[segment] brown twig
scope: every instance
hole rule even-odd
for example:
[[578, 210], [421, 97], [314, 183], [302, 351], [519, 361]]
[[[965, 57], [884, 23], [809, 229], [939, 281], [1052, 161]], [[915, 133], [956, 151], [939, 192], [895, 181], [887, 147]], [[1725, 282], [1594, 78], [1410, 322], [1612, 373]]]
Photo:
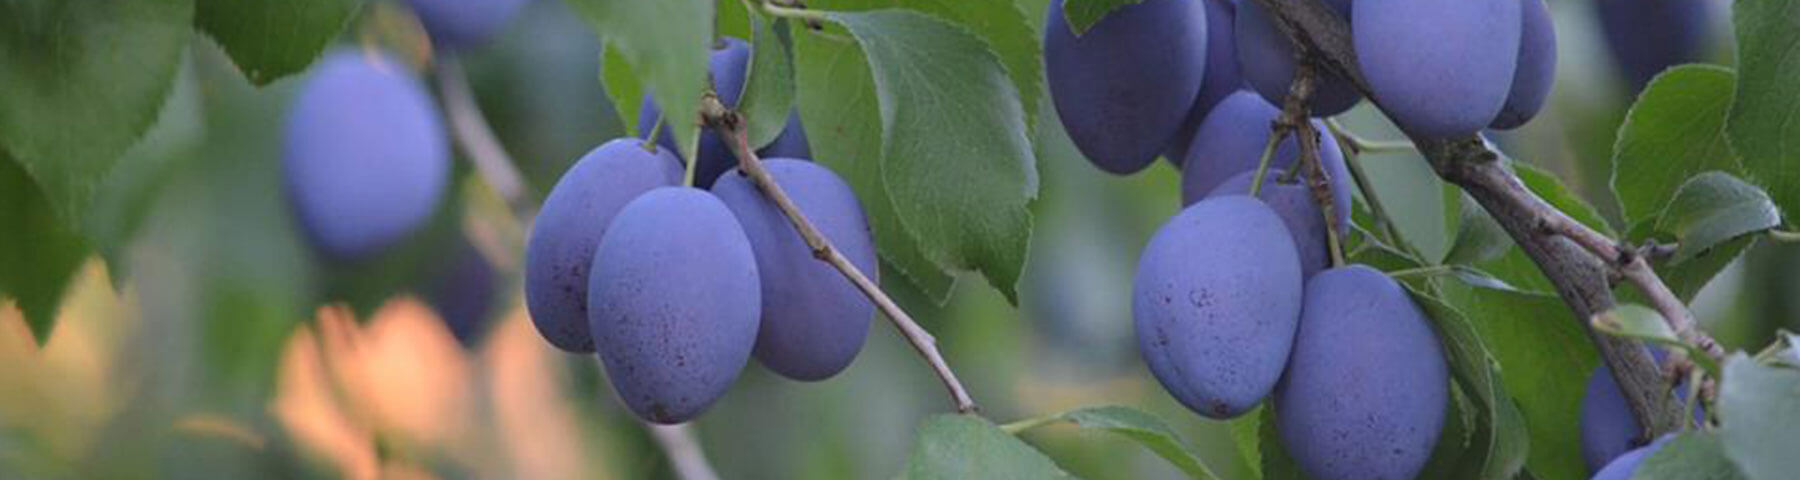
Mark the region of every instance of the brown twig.
[[520, 219], [531, 218], [535, 208], [529, 187], [490, 127], [474, 98], [462, 68], [454, 57], [440, 57], [435, 64], [434, 71], [438, 81], [440, 97], [456, 143], [475, 167], [481, 177], [508, 205]]
[[701, 113], [705, 123], [724, 139], [738, 159], [740, 171], [762, 190], [789, 220], [811, 249], [814, 257], [829, 264], [837, 270], [876, 305], [927, 362], [950, 393], [956, 409], [963, 413], [973, 413], [978, 407], [950, 368], [937, 348], [935, 338], [918, 324], [866, 275], [847, 259], [806, 217], [765, 168], [748, 141], [746, 129], [741, 117], [718, 101], [715, 95], [707, 95], [702, 102]]
[[[1615, 269], [1617, 256], [1596, 255], [1588, 250], [1598, 245], [1614, 245], [1610, 240], [1596, 242], [1594, 237], [1606, 238], [1584, 227], [1551, 233], [1544, 228], [1568, 217], [1535, 195], [1498, 161], [1498, 157], [1478, 136], [1470, 135], [1458, 138], [1411, 137], [1414, 144], [1440, 177], [1464, 190], [1489, 212], [1552, 282], [1560, 296], [1580, 320], [1611, 310], [1615, 305], [1607, 275], [1617, 272], [1640, 287], [1654, 301], [1671, 309], [1664, 315], [1673, 327], [1692, 323], [1684, 308], [1646, 265], [1639, 259]], [[1322, 67], [1345, 78], [1366, 95], [1371, 92], [1360, 70], [1347, 23], [1319, 0], [1254, 0], [1271, 13], [1279, 29], [1290, 35], [1297, 49], [1306, 50]], [[1652, 359], [1638, 343], [1589, 330], [1592, 337], [1620, 385], [1634, 415], [1646, 428], [1645, 439], [1680, 429], [1685, 415], [1669, 395], [1669, 388]]]

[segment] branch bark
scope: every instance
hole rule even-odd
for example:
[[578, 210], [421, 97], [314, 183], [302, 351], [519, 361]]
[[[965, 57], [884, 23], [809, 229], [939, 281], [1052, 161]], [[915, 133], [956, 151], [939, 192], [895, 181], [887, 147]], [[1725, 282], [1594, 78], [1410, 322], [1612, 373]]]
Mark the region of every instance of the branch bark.
[[689, 424], [669, 425], [661, 425], [644, 422], [645, 427], [652, 438], [664, 452], [678, 476], [685, 480], [716, 480], [720, 478], [708, 462], [701, 447], [693, 434]]
[[510, 157], [497, 139], [478, 106], [460, 64], [453, 56], [438, 59], [434, 69], [445, 113], [456, 143], [469, 159], [481, 177], [509, 206], [520, 219], [532, 218], [535, 209], [529, 188]]
[[704, 123], [724, 139], [738, 159], [740, 171], [752, 180], [789, 220], [811, 249], [814, 257], [831, 265], [875, 304], [926, 361], [948, 391], [957, 410], [962, 413], [974, 413], [978, 408], [936, 347], [935, 338], [918, 324], [866, 275], [847, 259], [805, 216], [765, 168], [749, 142], [741, 116], [723, 105], [715, 96], [709, 94], [703, 100], [701, 112]]
[[[1559, 295], [1581, 322], [1616, 306], [1608, 277], [1613, 265], [1571, 240], [1584, 240], [1542, 227], [1566, 216], [1528, 190], [1515, 175], [1503, 168], [1496, 153], [1475, 135], [1445, 140], [1408, 135], [1439, 176], [1466, 191], [1495, 219], [1553, 283]], [[1334, 72], [1348, 80], [1379, 106], [1359, 68], [1348, 23], [1318, 0], [1254, 0], [1270, 12], [1276, 24], [1316, 66]], [[1680, 429], [1684, 416], [1648, 351], [1635, 342], [1588, 330], [1589, 334], [1614, 374], [1635, 417], [1645, 429], [1642, 440]], [[1648, 297], [1657, 297], [1669, 290], [1651, 273], [1643, 280], [1661, 289], [1645, 288]], [[1670, 319], [1672, 327], [1681, 322], [1680, 317]]]

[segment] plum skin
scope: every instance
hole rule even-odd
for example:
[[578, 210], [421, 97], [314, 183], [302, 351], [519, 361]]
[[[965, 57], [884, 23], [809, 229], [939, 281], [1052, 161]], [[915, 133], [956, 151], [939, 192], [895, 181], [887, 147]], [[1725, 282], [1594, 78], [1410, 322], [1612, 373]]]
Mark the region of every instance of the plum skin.
[[708, 192], [687, 187], [660, 187], [638, 197], [618, 212], [595, 252], [588, 287], [589, 322], [598, 354], [619, 399], [637, 416], [652, 423], [671, 424], [689, 421], [708, 409], [736, 380], [749, 359], [758, 333], [761, 301], [759, 273], [749, 241], [729, 208]]
[[1557, 42], [1551, 15], [1544, 0], [1523, 0], [1521, 15], [1522, 22], [1520, 43], [1517, 64], [1509, 93], [1499, 113], [1488, 127], [1503, 130], [1516, 128], [1526, 123], [1541, 110], [1553, 87], [1557, 57], [1556, 47]]
[[1443, 425], [1449, 397], [1448, 369], [1439, 342], [1427, 317], [1399, 284], [1379, 271], [1361, 264], [1323, 271], [1307, 283], [1303, 312], [1288, 368], [1274, 394], [1277, 428], [1284, 446], [1302, 469], [1315, 479], [1402, 479], [1415, 477], [1428, 462]]
[[1116, 8], [1077, 38], [1064, 16], [1061, 0], [1055, 0], [1049, 5], [1043, 40], [1045, 78], [1053, 104], [1071, 141], [1094, 166], [1113, 174], [1129, 174], [1147, 167], [1172, 139], [1198, 96], [1205, 73], [1208, 40], [1203, 0], [1150, 0]]
[[446, 49], [465, 49], [484, 44], [507, 25], [528, 0], [406, 0], [435, 44]]
[[1427, 138], [1445, 138], [1476, 133], [1494, 121], [1510, 92], [1520, 46], [1522, 0], [1356, 0], [1352, 6], [1352, 35], [1359, 63], [1374, 98], [1402, 130]]
[[1262, 202], [1246, 196], [1225, 196], [1204, 200], [1182, 210], [1159, 229], [1142, 252], [1133, 283], [1132, 312], [1140, 352], [1148, 368], [1171, 395], [1194, 412], [1215, 419], [1235, 417], [1255, 406], [1273, 390], [1287, 360], [1301, 310], [1301, 272], [1296, 250], [1282, 220]]
[[[787, 218], [750, 180], [735, 169], [720, 177], [711, 190], [735, 213], [750, 242], [762, 280], [762, 319], [753, 354], [763, 365], [790, 379], [815, 382], [831, 377], [848, 366], [863, 346], [874, 312], [874, 305], [830, 264], [819, 261]], [[762, 164], [805, 216], [849, 261], [872, 280], [878, 280], [878, 265], [874, 243], [864, 210], [847, 183], [824, 166], [798, 159], [768, 158]]]
[[[1184, 204], [1190, 204], [1203, 198], [1233, 176], [1256, 169], [1269, 134], [1271, 122], [1279, 115], [1279, 111], [1253, 92], [1239, 91], [1227, 97], [1216, 106], [1196, 132], [1182, 166], [1182, 196]], [[1333, 188], [1333, 204], [1340, 235], [1347, 234], [1351, 197], [1350, 175], [1340, 147], [1331, 135], [1320, 133], [1320, 160]], [[1279, 144], [1270, 163], [1271, 170], [1293, 168], [1298, 158], [1298, 142], [1291, 137]], [[1317, 132], [1328, 132], [1323, 123], [1314, 119], [1313, 124]]]
[[1236, 7], [1232, 0], [1201, 0], [1206, 8], [1207, 32], [1207, 62], [1201, 88], [1193, 106], [1186, 115], [1174, 138], [1170, 142], [1164, 153], [1164, 158], [1179, 168], [1186, 155], [1188, 147], [1200, 124], [1215, 105], [1234, 92], [1246, 87], [1239, 71], [1235, 42], [1235, 31], [1234, 24]]
[[1657, 74], [1671, 66], [1698, 61], [1702, 58], [1704, 44], [1711, 34], [1711, 19], [1714, 13], [1705, 0], [1595, 0], [1594, 4], [1606, 45], [1632, 92], [1641, 91]]
[[[1267, 205], [1281, 217], [1295, 244], [1302, 271], [1302, 279], [1309, 279], [1329, 266], [1331, 261], [1324, 217], [1315, 200], [1310, 187], [1301, 180], [1294, 183], [1282, 183], [1277, 180], [1286, 172], [1272, 169], [1265, 176], [1262, 187], [1256, 197]], [[1227, 180], [1208, 194], [1208, 198], [1229, 195], [1248, 195], [1255, 171], [1246, 171]], [[1334, 215], [1341, 226], [1348, 218], [1341, 207], [1335, 206]], [[1334, 190], [1348, 187], [1334, 180]]]
[[1595, 473], [1591, 480], [1629, 480], [1634, 474], [1643, 461], [1659, 450], [1666, 443], [1674, 437], [1672, 433], [1661, 437], [1650, 444], [1631, 450], [1620, 455]]
[[451, 165], [449, 146], [438, 109], [424, 88], [405, 65], [384, 54], [371, 54], [350, 50], [338, 50], [327, 55], [301, 86], [286, 119], [282, 158], [284, 189], [304, 232], [313, 245], [331, 260], [358, 261], [390, 247], [421, 227], [436, 209], [448, 186]]
[[423, 285], [422, 295], [460, 344], [466, 348], [475, 347], [489, 329], [498, 301], [496, 293], [503, 279], [484, 255], [468, 238], [459, 237], [449, 254], [448, 261], [437, 274]]
[[593, 256], [609, 224], [624, 206], [640, 195], [653, 189], [679, 184], [684, 173], [678, 160], [664, 148], [651, 153], [643, 141], [632, 138], [621, 138], [604, 143], [584, 155], [562, 176], [546, 198], [532, 226], [527, 245], [524, 275], [527, 307], [534, 326], [549, 343], [565, 351], [584, 354], [595, 350], [588, 327], [587, 287]]
[[[1269, 103], [1278, 105], [1284, 102], [1295, 72], [1291, 42], [1275, 27], [1269, 14], [1256, 1], [1238, 1], [1234, 23], [1236, 55], [1242, 80]], [[1362, 97], [1353, 84], [1346, 79], [1330, 72], [1321, 72], [1312, 97], [1307, 104], [1312, 116], [1330, 116], [1345, 112], [1359, 103]], [[1330, 0], [1325, 3], [1342, 16], [1349, 18], [1351, 11], [1349, 0]]]
[[[1581, 405], [1579, 420], [1579, 428], [1581, 435], [1581, 452], [1588, 467], [1592, 470], [1598, 470], [1625, 452], [1637, 447], [1636, 440], [1643, 431], [1608, 366], [1601, 362], [1591, 373]], [[1654, 360], [1660, 364], [1667, 355], [1661, 348], [1651, 348], [1650, 352]], [[1705, 412], [1700, 409], [1694, 409], [1692, 413], [1696, 425], [1705, 420]], [[1670, 396], [1676, 401], [1682, 402], [1679, 392], [1683, 391], [1683, 384], [1678, 383]]]

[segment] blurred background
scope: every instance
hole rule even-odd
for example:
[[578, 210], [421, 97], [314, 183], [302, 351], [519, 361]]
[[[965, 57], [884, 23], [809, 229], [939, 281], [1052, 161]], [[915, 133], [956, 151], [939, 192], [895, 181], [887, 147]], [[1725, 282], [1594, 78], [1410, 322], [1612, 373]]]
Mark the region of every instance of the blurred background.
[[[280, 192], [279, 126], [301, 75], [253, 89], [212, 41], [196, 36], [172, 97], [148, 136], [130, 151], [160, 175], [118, 175], [105, 192], [120, 209], [148, 209], [141, 221], [109, 222], [132, 214], [100, 215], [96, 227], [135, 237], [127, 248], [84, 259], [66, 284], [54, 329], [42, 346], [33, 341], [22, 312], [39, 307], [0, 299], [0, 478], [670, 478], [674, 472], [639, 424], [616, 403], [593, 357], [554, 351], [530, 326], [521, 302], [522, 224], [463, 161], [432, 225], [376, 264], [351, 267], [326, 263], [307, 247]], [[1164, 163], [1131, 178], [1102, 174], [1077, 155], [1050, 113], [1036, 132], [1042, 188], [1035, 208], [1037, 226], [1017, 309], [977, 277], [964, 277], [945, 306], [925, 301], [896, 275], [884, 275], [885, 285], [932, 332], [988, 417], [1003, 422], [1080, 406], [1123, 403], [1155, 412], [1176, 427], [1214, 469], [1230, 479], [1250, 476], [1224, 425], [1185, 411], [1156, 384], [1137, 358], [1128, 301], [1138, 250], [1179, 205], [1178, 173]], [[924, 364], [885, 321], [880, 319], [852, 368], [819, 384], [787, 381], [752, 362], [736, 386], [693, 427], [714, 467], [726, 478], [889, 478], [900, 472], [919, 419], [952, 408]], [[489, 120], [539, 198], [580, 154], [624, 131], [598, 79], [600, 46], [588, 26], [559, 1], [532, 1], [495, 43], [459, 54]], [[1495, 138], [1514, 158], [1551, 169], [1615, 220], [1617, 210], [1607, 189], [1614, 133], [1634, 93], [1604, 49], [1590, 1], [1552, 0], [1560, 52], [1557, 87], [1547, 110], [1528, 126]], [[1695, 312], [1728, 348], [1758, 348], [1780, 327], [1795, 328], [1800, 308], [1800, 246], [1759, 243], [1701, 292]], [[1402, 155], [1365, 157], [1363, 161], [1404, 233], [1429, 256], [1442, 257], [1454, 232], [1439, 184], [1421, 159]], [[1177, 478], [1180, 473], [1137, 445], [1103, 434], [1051, 426], [1025, 435], [1069, 472], [1085, 478]], [[1727, 63], [1731, 59], [1725, 2], [1712, 1], [1708, 62]], [[1346, 125], [1365, 137], [1398, 139], [1397, 133], [1366, 104], [1343, 116]], [[1043, 2], [1024, 1], [1028, 17], [1042, 20]]]

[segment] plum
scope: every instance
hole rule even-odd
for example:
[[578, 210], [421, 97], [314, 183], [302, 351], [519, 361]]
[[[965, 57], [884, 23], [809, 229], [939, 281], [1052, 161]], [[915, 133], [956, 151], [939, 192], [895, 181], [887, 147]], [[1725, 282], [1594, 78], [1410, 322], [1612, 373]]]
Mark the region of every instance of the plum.
[[1360, 68], [1366, 78], [1373, 97], [1400, 128], [1412, 134], [1429, 138], [1445, 138], [1476, 133], [1494, 121], [1511, 90], [1520, 49], [1522, 0], [1356, 0], [1353, 5], [1352, 36]]
[[751, 244], [729, 208], [709, 192], [687, 187], [661, 187], [643, 194], [623, 207], [610, 223], [593, 257], [588, 294], [590, 328], [599, 357], [619, 399], [642, 420], [663, 424], [681, 423], [697, 417], [726, 392], [748, 362], [759, 328], [761, 298], [759, 274]]
[[1703, 0], [1596, 0], [1594, 4], [1606, 45], [1621, 73], [1633, 92], [1642, 90], [1654, 76], [1671, 66], [1699, 61], [1703, 58], [1705, 43], [1712, 34], [1713, 9]]
[[508, 23], [529, 0], [406, 0], [435, 44], [441, 48], [456, 50], [469, 48], [483, 44], [504, 28]]
[[1541, 110], [1553, 87], [1556, 61], [1556, 38], [1550, 13], [1543, 0], [1522, 0], [1522, 26], [1518, 56], [1510, 91], [1499, 113], [1488, 127], [1502, 130], [1516, 128], [1527, 122]]
[[[1265, 176], [1261, 190], [1256, 197], [1264, 202], [1281, 217], [1295, 244], [1302, 271], [1302, 279], [1310, 279], [1318, 272], [1330, 266], [1331, 261], [1324, 217], [1313, 197], [1311, 189], [1304, 182], [1284, 183], [1277, 180], [1286, 172], [1271, 169]], [[1255, 171], [1246, 171], [1227, 180], [1208, 194], [1208, 198], [1227, 195], [1248, 195]], [[1339, 225], [1348, 220], [1347, 214], [1337, 213]], [[1336, 212], [1343, 212], [1342, 206], [1334, 206]]]
[[558, 348], [575, 353], [593, 352], [594, 346], [588, 327], [587, 288], [592, 257], [610, 222], [621, 208], [638, 196], [653, 189], [679, 184], [683, 173], [679, 162], [666, 148], [651, 152], [644, 140], [623, 138], [607, 142], [587, 153], [567, 171], [549, 193], [532, 226], [526, 250], [525, 277], [526, 304], [534, 325], [547, 341]]
[[1245, 196], [1225, 196], [1206, 199], [1187, 207], [1159, 228], [1141, 254], [1133, 283], [1132, 312], [1140, 352], [1148, 368], [1171, 395], [1194, 412], [1217, 420], [1241, 415], [1266, 397], [1279, 378], [1287, 360], [1301, 311], [1302, 279], [1300, 265], [1293, 242], [1280, 217], [1261, 201]]
[[423, 86], [403, 64], [384, 54], [342, 49], [328, 54], [302, 83], [286, 120], [282, 156], [284, 190], [311, 244], [332, 260], [359, 261], [393, 245], [421, 227], [435, 211], [450, 181], [450, 148], [438, 109]]
[[1380, 271], [1361, 264], [1322, 271], [1307, 283], [1303, 311], [1288, 368], [1274, 394], [1277, 429], [1284, 446], [1301, 469], [1315, 479], [1413, 479], [1428, 462], [1443, 426], [1449, 398], [1448, 370], [1441, 347], [1428, 318], [1400, 285]]
[[[1235, 19], [1235, 40], [1237, 61], [1242, 79], [1269, 103], [1279, 105], [1285, 101], [1294, 75], [1295, 67], [1291, 42], [1275, 27], [1269, 14], [1255, 1], [1238, 1]], [[1351, 82], [1341, 76], [1328, 72], [1320, 72], [1319, 81], [1315, 83], [1315, 90], [1307, 105], [1311, 115], [1323, 117], [1339, 114], [1355, 106], [1363, 98]], [[1351, 9], [1349, 0], [1332, 0], [1325, 2], [1341, 15], [1349, 19]]]
[[[847, 367], [862, 348], [874, 311], [874, 305], [832, 266], [817, 259], [793, 225], [754, 183], [735, 169], [720, 177], [711, 190], [735, 213], [749, 239], [762, 280], [762, 318], [754, 352], [756, 358], [773, 371], [795, 380], [814, 381], [826, 379]], [[848, 184], [825, 166], [797, 159], [769, 158], [763, 165], [806, 217], [849, 261], [873, 280], [879, 280], [876, 251], [864, 210]]]
[[[1639, 446], [1638, 437], [1643, 431], [1609, 368], [1603, 363], [1596, 367], [1590, 376], [1581, 405], [1579, 421], [1582, 455], [1590, 469], [1598, 470], [1623, 453]], [[1654, 348], [1649, 350], [1658, 364], [1667, 356], [1663, 350]], [[1693, 413], [1695, 424], [1704, 421], [1704, 410], [1694, 409]], [[1677, 402], [1682, 401], [1676, 392], [1685, 391], [1682, 384], [1677, 384], [1671, 395]]]
[[[1256, 169], [1271, 131], [1271, 123], [1279, 114], [1277, 109], [1252, 92], [1238, 91], [1221, 101], [1196, 132], [1182, 165], [1182, 196], [1184, 205], [1198, 201], [1233, 176]], [[1341, 217], [1338, 224], [1347, 228], [1352, 186], [1341, 149], [1322, 122], [1313, 121], [1314, 128], [1321, 133], [1320, 154], [1323, 166], [1334, 188], [1334, 209]], [[1271, 169], [1288, 169], [1294, 166], [1298, 157], [1298, 146], [1295, 138], [1288, 138], [1279, 145], [1271, 160]]]
[[1214, 106], [1227, 96], [1246, 87], [1239, 71], [1234, 37], [1235, 5], [1232, 0], [1202, 0], [1205, 6], [1207, 23], [1207, 61], [1200, 91], [1177, 133], [1165, 150], [1164, 157], [1178, 168], [1186, 156], [1187, 148], [1201, 123]]
[[1652, 455], [1671, 439], [1674, 435], [1665, 435], [1648, 445], [1634, 449], [1619, 456], [1597, 471], [1591, 480], [1629, 480], [1643, 461]]
[[1199, 0], [1147, 0], [1118, 7], [1077, 37], [1064, 17], [1062, 0], [1051, 1], [1044, 31], [1044, 66], [1051, 99], [1070, 139], [1090, 162], [1105, 172], [1125, 175], [1145, 168], [1167, 146], [1198, 97], [1206, 70], [1208, 45], [1206, 11]]

